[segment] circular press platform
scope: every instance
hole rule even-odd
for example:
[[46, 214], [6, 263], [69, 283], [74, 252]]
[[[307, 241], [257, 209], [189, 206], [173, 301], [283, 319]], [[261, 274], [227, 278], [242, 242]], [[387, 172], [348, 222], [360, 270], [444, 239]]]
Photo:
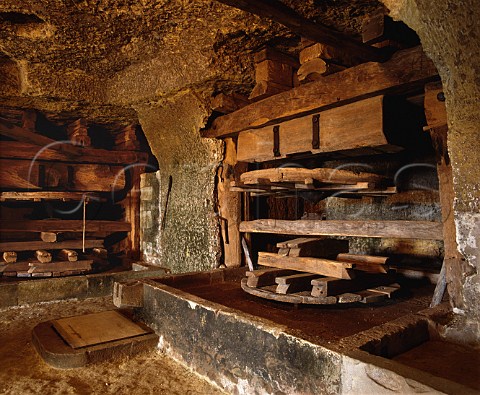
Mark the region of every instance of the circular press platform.
[[[391, 283], [387, 285], [365, 287], [356, 291], [342, 292], [342, 289], [351, 288], [350, 280], [338, 280], [320, 281], [326, 279], [320, 279], [316, 284], [309, 287], [309, 290], [304, 290], [305, 286], [296, 286], [294, 282], [287, 284], [281, 284], [258, 286], [249, 286], [249, 277], [241, 279], [241, 286], [244, 291], [252, 295], [265, 299], [294, 304], [325, 305], [356, 303], [376, 303], [392, 297], [394, 293], [400, 290], [400, 285], [396, 283]], [[356, 288], [362, 288], [360, 285]]]

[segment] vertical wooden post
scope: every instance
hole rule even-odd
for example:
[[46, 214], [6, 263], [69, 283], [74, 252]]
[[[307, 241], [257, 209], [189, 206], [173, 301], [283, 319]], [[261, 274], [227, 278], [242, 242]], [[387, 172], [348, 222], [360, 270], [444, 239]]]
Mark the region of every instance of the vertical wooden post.
[[[424, 104], [428, 128], [436, 154], [437, 166], [437, 171], [439, 182], [439, 189], [443, 228], [443, 235], [445, 255], [444, 256], [443, 271], [445, 274], [445, 281], [449, 286], [449, 293], [451, 297], [456, 294], [455, 289], [461, 285], [462, 271], [460, 261], [462, 257], [457, 248], [456, 237], [456, 228], [454, 220], [453, 205], [454, 199], [453, 178], [452, 169], [448, 153], [447, 138], [448, 130], [446, 112], [445, 108], [441, 83], [432, 83], [425, 86], [425, 100]], [[432, 301], [432, 305], [438, 304], [441, 300], [440, 290], [436, 289], [435, 296], [436, 300]]]
[[237, 162], [236, 157], [236, 150], [234, 141], [230, 138], [224, 139], [225, 145], [225, 150], [224, 159], [218, 175], [218, 208], [220, 220], [224, 254], [224, 264], [228, 267], [239, 267], [241, 264], [241, 240], [239, 230], [239, 225], [241, 221], [242, 200], [239, 192], [230, 192], [230, 183], [234, 178], [234, 168]]
[[127, 239], [127, 247], [128, 249], [127, 256], [132, 259], [136, 260], [140, 259], [140, 174], [144, 172], [144, 167], [134, 167], [132, 170], [132, 187], [125, 200], [125, 220], [131, 223], [131, 230]]

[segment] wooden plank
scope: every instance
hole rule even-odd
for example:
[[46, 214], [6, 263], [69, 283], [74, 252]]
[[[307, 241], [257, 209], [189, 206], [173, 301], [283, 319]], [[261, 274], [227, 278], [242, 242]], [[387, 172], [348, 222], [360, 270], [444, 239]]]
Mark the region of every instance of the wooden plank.
[[353, 266], [352, 264], [339, 262], [327, 259], [303, 257], [289, 257], [279, 256], [278, 254], [263, 252], [259, 252], [258, 257], [258, 264], [264, 266], [301, 271], [321, 275], [347, 279], [353, 278], [354, 275], [349, 271]]
[[366, 289], [368, 290], [366, 291], [370, 291], [378, 293], [383, 294], [390, 298], [392, 295], [400, 290], [400, 285], [395, 283], [395, 284], [384, 285], [373, 288]]
[[380, 221], [322, 220], [299, 220], [293, 221], [287, 220], [265, 219], [250, 221], [244, 221], [240, 223], [240, 232], [267, 233], [293, 235], [326, 236], [324, 235], [337, 236], [349, 236], [381, 238], [424, 239], [438, 240], [442, 240], [442, 224], [437, 222], [427, 221]]
[[272, 182], [292, 182], [299, 183], [309, 179], [315, 180], [324, 183], [350, 184], [354, 184], [358, 182], [366, 182], [379, 183], [384, 182], [388, 179], [381, 175], [363, 172], [356, 172], [347, 170], [327, 168], [317, 168], [313, 169], [299, 168], [272, 168], [256, 170], [245, 172], [240, 176], [240, 180], [246, 183], [256, 183], [260, 179], [266, 179]]
[[29, 262], [28, 264], [30, 273], [47, 272], [55, 272], [74, 271], [78, 270], [85, 271], [90, 270], [94, 260], [78, 260], [73, 262], [71, 261], [60, 261], [47, 263]]
[[269, 268], [265, 268], [246, 272], [247, 280], [247, 285], [250, 287], [261, 287], [275, 284], [275, 277], [280, 276], [289, 275], [296, 272], [290, 270]]
[[318, 23], [315, 23], [303, 17], [282, 2], [277, 0], [217, 0], [220, 2], [245, 11], [264, 17], [271, 19], [285, 26], [298, 35], [319, 42], [341, 48], [346, 51], [365, 61], [382, 61], [386, 60], [385, 55], [381, 52], [372, 47], [367, 46], [345, 35]]
[[44, 191], [37, 191], [33, 192], [23, 191], [8, 191], [6, 192], [0, 192], [0, 201], [17, 200], [27, 201], [30, 200], [38, 201], [45, 200], [55, 200], [66, 201], [73, 200], [80, 201], [84, 199], [88, 201], [90, 200], [101, 201], [105, 201], [106, 197], [102, 197], [98, 194], [91, 192], [66, 192]]
[[120, 190], [125, 187], [125, 178], [123, 167], [117, 166], [90, 164], [75, 164], [53, 163], [43, 164], [37, 161], [33, 162], [30, 160], [14, 160], [0, 159], [0, 187], [4, 189], [28, 189], [51, 188], [64, 188], [69, 190], [103, 192], [110, 192], [114, 190]]
[[282, 255], [294, 257], [317, 257], [333, 259], [340, 253], [349, 251], [349, 244], [348, 240], [341, 240], [329, 238], [318, 239], [318, 238], [313, 241], [308, 241], [304, 238], [290, 241], [286, 243], [288, 250], [286, 254], [279, 254]]
[[25, 159], [30, 160], [35, 157], [39, 161], [54, 161], [78, 163], [113, 164], [123, 165], [135, 163], [147, 163], [148, 158], [148, 154], [143, 152], [125, 151], [112, 151], [101, 149], [85, 148], [81, 148], [82, 152], [81, 156], [70, 155], [69, 153], [57, 151], [53, 149], [46, 149], [30, 142], [8, 141], [2, 141], [0, 144], [0, 158], [7, 159]]
[[52, 321], [54, 327], [62, 337], [71, 347], [75, 349], [138, 336], [148, 333], [146, 330], [116, 311], [107, 311], [103, 312], [59, 319]]
[[284, 158], [290, 155], [308, 152], [315, 153], [338, 152], [354, 152], [364, 148], [389, 151], [393, 149], [400, 150], [395, 144], [402, 142], [399, 136], [400, 123], [392, 125], [386, 113], [400, 113], [404, 109], [397, 103], [390, 103], [381, 95], [374, 97], [326, 110], [319, 113], [319, 147], [313, 147], [312, 141], [314, 116], [309, 115], [285, 121], [275, 125], [279, 130], [279, 156], [273, 156], [274, 141], [273, 125], [257, 129], [251, 129], [238, 133], [237, 156], [239, 161], [252, 162], [260, 162], [280, 158]]
[[[83, 220], [50, 220], [20, 220], [16, 221], [4, 220], [0, 220], [0, 232], [54, 232], [82, 232], [83, 226]], [[107, 233], [120, 232], [129, 232], [131, 228], [130, 223], [118, 221], [94, 220], [86, 220], [86, 232], [103, 232]]]
[[[0, 252], [7, 251], [19, 251], [48, 250], [75, 249], [82, 249], [82, 240], [68, 240], [64, 241], [56, 242], [32, 241], [20, 241], [0, 242]], [[85, 247], [88, 248], [103, 247], [104, 243], [103, 239], [86, 239], [85, 242]]]
[[352, 263], [364, 264], [383, 265], [387, 264], [389, 257], [355, 254], [345, 253], [341, 253], [337, 255], [336, 259], [340, 261]]
[[416, 90], [428, 82], [438, 79], [438, 73], [433, 63], [423, 52], [421, 47], [416, 47], [401, 51], [393, 55], [392, 59], [382, 64], [374, 63], [362, 64], [325, 77], [321, 80], [300, 86], [253, 104], [247, 106], [233, 113], [217, 118], [214, 122], [212, 128], [201, 133], [205, 137], [225, 137], [252, 128], [262, 127], [288, 119], [342, 105], [351, 102], [383, 94]]
[[311, 284], [313, 286], [312, 291], [312, 296], [319, 297], [333, 296], [341, 294], [354, 292], [381, 285], [390, 284], [395, 278], [393, 274], [377, 274], [357, 273], [356, 277], [350, 280], [345, 280], [332, 277], [323, 277], [325, 278], [312, 279]]

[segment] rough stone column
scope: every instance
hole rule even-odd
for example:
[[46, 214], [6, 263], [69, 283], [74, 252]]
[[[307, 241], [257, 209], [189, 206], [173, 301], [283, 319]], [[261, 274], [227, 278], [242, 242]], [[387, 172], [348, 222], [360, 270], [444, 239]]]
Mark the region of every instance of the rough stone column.
[[480, 343], [480, 171], [480, 3], [476, 0], [467, 0], [460, 2], [453, 0], [382, 0], [389, 9], [392, 17], [402, 20], [418, 33], [425, 51], [431, 57], [438, 69], [444, 86], [449, 127], [448, 144], [454, 179], [454, 211], [458, 248], [464, 259], [456, 268], [452, 268], [447, 273], [448, 290], [454, 310], [458, 315], [452, 326], [446, 330], [445, 336], [466, 343]]
[[[216, 169], [222, 157], [222, 142], [212, 139], [201, 139], [199, 131], [208, 116], [205, 103], [191, 92], [180, 94], [162, 104], [144, 104], [136, 106], [142, 128], [159, 163], [159, 195], [160, 215], [157, 232], [152, 232], [148, 237], [158, 237], [158, 243], [152, 243], [160, 249], [154, 252], [159, 258], [161, 265], [171, 268], [172, 272], [184, 272], [210, 269], [216, 267], [220, 250], [218, 222], [214, 212], [214, 193]], [[165, 229], [160, 229], [170, 176], [172, 176], [172, 187], [166, 212]]]

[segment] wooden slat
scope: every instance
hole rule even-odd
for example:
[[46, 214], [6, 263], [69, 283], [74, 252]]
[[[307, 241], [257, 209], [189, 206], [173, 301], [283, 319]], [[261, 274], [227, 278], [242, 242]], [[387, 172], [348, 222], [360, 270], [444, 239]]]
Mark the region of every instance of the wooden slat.
[[346, 51], [365, 61], [382, 61], [386, 60], [385, 54], [375, 48], [365, 45], [327, 27], [304, 18], [292, 9], [280, 1], [276, 0], [218, 0], [218, 1], [236, 8], [264, 17], [268, 18], [285, 26], [298, 35], [315, 41], [320, 42], [341, 48]]
[[264, 266], [280, 268], [300, 271], [339, 278], [348, 279], [353, 278], [353, 274], [349, 271], [353, 266], [352, 264], [339, 262], [327, 259], [303, 257], [285, 257], [277, 254], [264, 252], [259, 252], [258, 257], [258, 264]]
[[283, 294], [288, 294], [305, 291], [310, 291], [312, 286], [311, 285], [311, 280], [319, 276], [315, 274], [304, 273], [294, 274], [295, 275], [277, 277], [274, 281], [278, 284], [276, 289], [276, 293]]
[[[0, 252], [7, 251], [30, 251], [42, 249], [47, 250], [75, 249], [82, 249], [82, 240], [66, 240], [68, 241], [55, 242], [33, 241], [23, 241], [1, 242], [0, 245]], [[85, 242], [85, 248], [103, 247], [105, 241], [101, 240], [90, 240], [86, 239]]]
[[102, 149], [84, 148], [79, 148], [83, 151], [81, 156], [70, 155], [68, 152], [62, 152], [51, 149], [43, 149], [44, 147], [32, 144], [31, 142], [9, 141], [2, 141], [0, 144], [0, 158], [7, 159], [26, 159], [30, 160], [35, 157], [40, 161], [54, 161], [78, 163], [115, 164], [120, 164], [145, 163], [148, 159], [148, 154], [143, 152], [125, 151], [111, 151]]
[[295, 221], [268, 219], [262, 219], [258, 220], [240, 222], [240, 232], [266, 233], [296, 235], [323, 236], [323, 235], [340, 236], [356, 236], [360, 237], [418, 239], [442, 240], [442, 224], [437, 222], [425, 221], [376, 221], [324, 220], [299, 220]]
[[[82, 232], [83, 224], [83, 220], [19, 220], [15, 221], [5, 220], [0, 220], [0, 231], [3, 232]], [[95, 220], [86, 220], [86, 232], [104, 232], [108, 233], [119, 232], [129, 232], [131, 227], [130, 223], [117, 221]]]
[[325, 77], [322, 80], [303, 85], [253, 104], [247, 106], [233, 113], [217, 118], [214, 123], [212, 128], [204, 131], [202, 135], [206, 137], [225, 137], [250, 128], [261, 127], [317, 111], [346, 104], [358, 100], [383, 94], [416, 90], [425, 84], [438, 78], [438, 73], [433, 63], [423, 52], [421, 46], [397, 52], [389, 61], [382, 64], [374, 63], [365, 63]]

